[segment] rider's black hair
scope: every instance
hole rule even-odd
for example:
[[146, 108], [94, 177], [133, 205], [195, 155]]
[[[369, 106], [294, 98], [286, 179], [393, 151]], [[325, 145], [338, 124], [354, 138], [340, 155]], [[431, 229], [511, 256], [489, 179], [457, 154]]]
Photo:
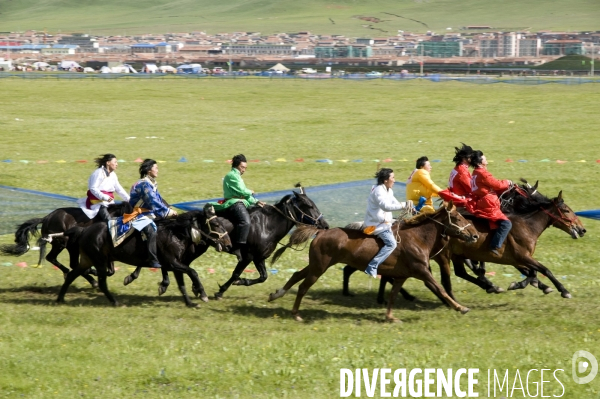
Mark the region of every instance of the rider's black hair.
[[455, 155], [453, 159], [453, 163], [454, 161], [456, 165], [457, 166], [462, 163], [463, 159], [465, 158], [469, 159], [473, 151], [472, 147], [469, 146], [461, 142], [462, 146], [461, 148], [455, 147]]
[[237, 168], [242, 162], [247, 162], [246, 157], [242, 154], [237, 154], [239, 155], [235, 155], [232, 159], [232, 166], [233, 168]]
[[376, 173], [374, 177], [377, 179], [377, 185], [380, 185], [390, 178], [391, 173], [393, 173], [393, 170], [389, 168], [383, 168], [376, 172]]
[[424, 167], [426, 162], [429, 161], [427, 156], [421, 156], [423, 157], [418, 158], [416, 162], [416, 169], [420, 169]]
[[113, 154], [108, 153], [108, 154], [101, 155], [97, 158], [93, 159], [96, 164], [98, 168], [100, 168], [106, 165], [106, 163], [110, 161], [115, 158], [117, 157]]
[[476, 167], [482, 164], [483, 160], [482, 159], [483, 155], [484, 155], [482, 151], [478, 150], [474, 150], [469, 159], [471, 166]]
[[142, 163], [139, 168], [140, 178], [144, 178], [152, 168], [157, 162], [155, 160], [151, 159], [145, 159]]

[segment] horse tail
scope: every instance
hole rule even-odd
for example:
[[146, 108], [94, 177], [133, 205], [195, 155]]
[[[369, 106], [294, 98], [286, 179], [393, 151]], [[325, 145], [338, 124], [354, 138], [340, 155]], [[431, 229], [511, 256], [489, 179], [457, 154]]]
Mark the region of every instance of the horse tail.
[[27, 252], [30, 248], [28, 243], [30, 234], [33, 236], [38, 234], [37, 225], [41, 223], [43, 219], [41, 218], [35, 218], [27, 221], [18, 226], [17, 230], [15, 233], [15, 244], [6, 244], [0, 246], [0, 252], [4, 255], [16, 256], [20, 256]]
[[318, 228], [314, 226], [300, 226], [292, 233], [287, 244], [282, 247], [275, 252], [273, 256], [271, 262], [272, 266], [281, 256], [287, 248], [304, 243], [311, 237], [317, 233], [318, 233]]
[[46, 246], [48, 242], [44, 237], [40, 237], [37, 241], [37, 244], [40, 249], [39, 252], [39, 258], [37, 267], [41, 267], [46, 256], [47, 250]]

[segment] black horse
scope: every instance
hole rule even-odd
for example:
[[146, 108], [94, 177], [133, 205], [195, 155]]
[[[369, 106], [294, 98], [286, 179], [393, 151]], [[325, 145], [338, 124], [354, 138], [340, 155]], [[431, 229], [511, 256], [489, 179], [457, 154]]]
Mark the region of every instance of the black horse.
[[[165, 271], [173, 271], [186, 304], [189, 308], [196, 306], [187, 295], [183, 278], [183, 273], [187, 274], [193, 282], [193, 291], [196, 296], [200, 295], [202, 300], [206, 302], [208, 298], [195, 270], [189, 266], [192, 261], [205, 252], [210, 244], [220, 251], [221, 249], [230, 250], [231, 242], [227, 233], [217, 218], [212, 207], [208, 207], [206, 212], [201, 210], [184, 213], [175, 218], [157, 221], [157, 244], [159, 261]], [[147, 247], [139, 232], [135, 231], [118, 246], [114, 246], [106, 223], [96, 223], [87, 228], [75, 227], [65, 233], [69, 237], [68, 247], [76, 246], [80, 254], [79, 263], [74, 256], [71, 260], [72, 269], [68, 274], [57, 298], [57, 302], [64, 302], [64, 296], [71, 283], [86, 269], [94, 265], [97, 270], [100, 288], [111, 303], [119, 305], [108, 289], [106, 279], [110, 262], [118, 261], [139, 267], [149, 267]]]
[[[230, 278], [220, 289], [215, 295], [215, 299], [221, 299], [223, 295], [231, 285], [242, 285], [249, 286], [266, 281], [268, 276], [266, 268], [265, 261], [275, 250], [277, 245], [294, 226], [310, 226], [315, 228], [308, 229], [308, 233], [294, 236], [299, 238], [291, 243], [296, 245], [307, 241], [316, 229], [328, 229], [329, 227], [316, 205], [304, 192], [302, 186], [299, 193], [293, 190], [293, 194], [287, 195], [274, 205], [255, 206], [249, 210], [251, 225], [247, 241], [248, 247], [248, 252], [245, 257], [239, 260]], [[259, 277], [255, 279], [240, 278], [242, 272], [252, 261], [259, 272]], [[235, 226], [228, 220], [219, 216], [219, 220], [230, 235], [233, 231]], [[139, 268], [124, 280], [126, 285], [137, 278], [141, 269]], [[163, 281], [158, 285], [166, 290], [169, 283], [167, 274], [163, 271]], [[290, 244], [279, 249], [276, 255], [278, 258]]]
[[[67, 241], [63, 234], [68, 230], [76, 226], [85, 227], [100, 220], [98, 216], [91, 220], [80, 208], [74, 207], [56, 209], [43, 218], [35, 218], [28, 220], [17, 227], [15, 234], [15, 244], [4, 245], [0, 246], [0, 251], [3, 255], [20, 256], [26, 253], [30, 248], [29, 243], [30, 237], [39, 235], [38, 226], [41, 223], [41, 236], [36, 243], [40, 249], [39, 261], [37, 267], [41, 267], [43, 262], [44, 258], [62, 271], [65, 277], [70, 270], [58, 261], [58, 256], [67, 246]], [[109, 205], [107, 209], [111, 217], [117, 217], [132, 211], [131, 205], [127, 202], [121, 202], [121, 203]], [[92, 286], [97, 287], [97, 283], [87, 272], [84, 276]], [[46, 246], [49, 242], [52, 247], [51, 251], [46, 255]]]

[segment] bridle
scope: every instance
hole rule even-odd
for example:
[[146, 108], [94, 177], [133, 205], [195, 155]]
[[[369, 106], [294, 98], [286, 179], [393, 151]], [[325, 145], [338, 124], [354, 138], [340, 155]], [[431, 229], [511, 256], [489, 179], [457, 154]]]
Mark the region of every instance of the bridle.
[[196, 227], [192, 226], [192, 237], [195, 244], [199, 244], [202, 240], [199, 238], [193, 238], [198, 233], [205, 238], [211, 241], [215, 244], [220, 244], [223, 238], [228, 235], [227, 231], [220, 233], [214, 230], [213, 229], [210, 223], [211, 219], [212, 220], [218, 217], [215, 214], [213, 217], [207, 218], [205, 222], [208, 228], [208, 234], [201, 229], [197, 229]]
[[560, 216], [557, 216], [545, 209], [539, 208], [550, 217], [552, 221], [552, 226], [557, 227], [556, 223], [562, 222], [566, 227], [572, 230], [575, 229], [576, 224], [575, 224], [574, 220], [567, 217], [563, 213], [555, 201], [552, 201], [552, 204]]
[[472, 224], [470, 223], [469, 223], [462, 227], [453, 222], [452, 223], [450, 212], [445, 208], [443, 209], [447, 212], [448, 220], [448, 225], [444, 224], [445, 223], [440, 222], [429, 216], [427, 216], [427, 218], [440, 225], [444, 227], [444, 232], [441, 234], [444, 239], [448, 236], [447, 231], [451, 226], [453, 228], [457, 231], [454, 234], [458, 236], [460, 234]]
[[[286, 213], [282, 212], [279, 208], [273, 205], [268, 205], [275, 209], [287, 219], [297, 225], [312, 226], [316, 226], [319, 220], [323, 218], [323, 214], [321, 213], [315, 218], [307, 214], [300, 209], [297, 204], [297, 200], [294, 198], [290, 198], [283, 204], [286, 205], [284, 209]], [[295, 213], [300, 212], [300, 217]], [[291, 210], [290, 207], [290, 203], [291, 205]]]

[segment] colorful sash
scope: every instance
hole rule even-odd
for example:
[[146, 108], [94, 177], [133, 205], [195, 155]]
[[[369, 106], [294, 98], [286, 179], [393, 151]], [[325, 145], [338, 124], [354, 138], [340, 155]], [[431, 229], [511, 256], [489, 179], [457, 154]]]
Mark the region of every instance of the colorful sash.
[[[98, 198], [89, 190], [87, 191], [86, 208], [91, 210], [91, 206], [100, 203], [104, 202], [104, 201]], [[114, 192], [102, 191], [101, 190], [102, 193], [107, 195], [114, 200]]]

